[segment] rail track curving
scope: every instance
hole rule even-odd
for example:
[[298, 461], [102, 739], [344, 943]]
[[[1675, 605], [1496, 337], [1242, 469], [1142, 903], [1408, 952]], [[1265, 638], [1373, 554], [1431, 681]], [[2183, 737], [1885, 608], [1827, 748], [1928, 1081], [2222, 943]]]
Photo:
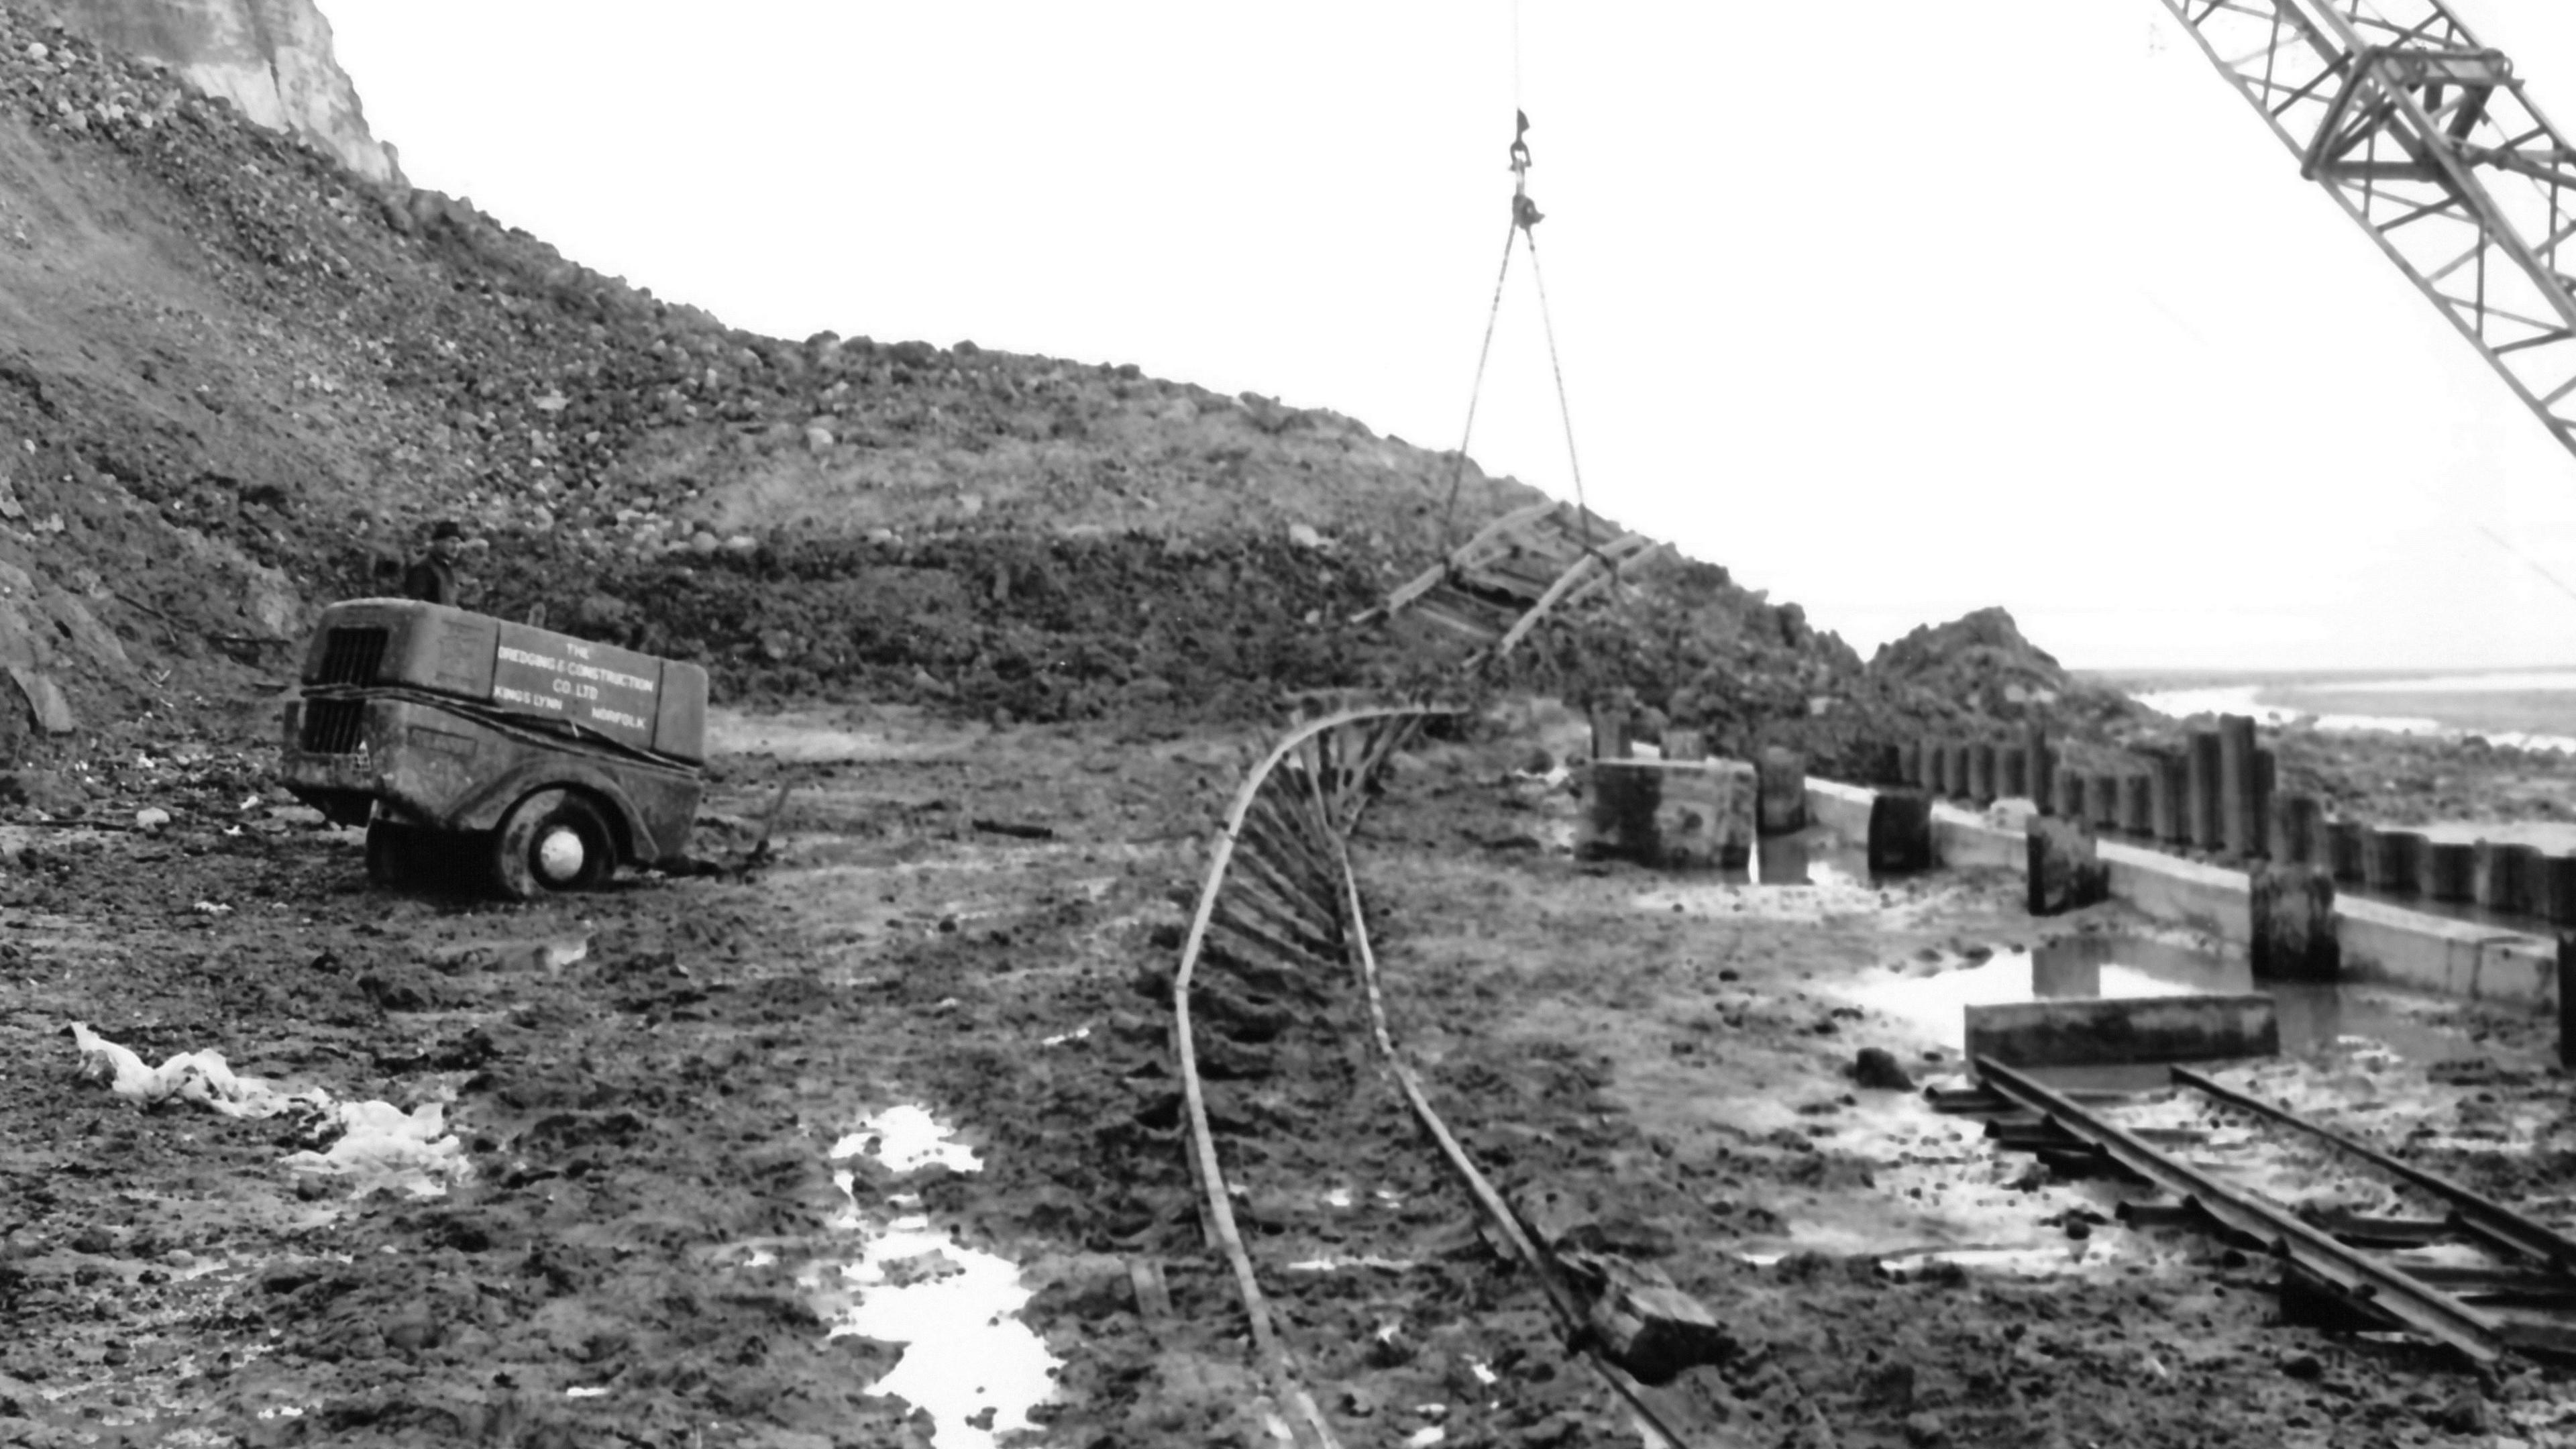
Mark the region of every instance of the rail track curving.
[[[1605, 1311], [1617, 1301], [1579, 1254], [1562, 1259], [1531, 1232], [1440, 1114], [1391, 1025], [1353, 840], [1387, 766], [1428, 727], [1458, 713], [1442, 703], [1403, 702], [1310, 709], [1247, 771], [1222, 821], [1170, 983], [1171, 1047], [1204, 1234], [1233, 1281], [1277, 1437], [1313, 1449], [1339, 1449], [1335, 1418], [1306, 1365], [1318, 1352], [1265, 1286], [1289, 1265], [1260, 1257], [1235, 1205], [1259, 1200], [1238, 1178], [1264, 1171], [1258, 1124], [1225, 1126], [1212, 1106], [1200, 1007], [1233, 989], [1358, 1001], [1365, 1027], [1353, 1031], [1339, 1097], [1356, 1099], [1363, 1076], [1385, 1084], [1479, 1224], [1482, 1238], [1538, 1300], [1561, 1342], [1653, 1444], [1712, 1443], [1706, 1417], [1635, 1376], [1603, 1333]], [[2003, 1065], [1980, 1061], [1977, 1090], [1934, 1095], [1941, 1110], [1984, 1114], [2000, 1146], [2036, 1151], [2074, 1171], [2119, 1171], [2161, 1190], [2122, 1209], [2135, 1227], [2193, 1227], [2280, 1262], [2285, 1317], [2330, 1329], [2404, 1332], [2483, 1368], [2513, 1353], [2564, 1360], [2576, 1355], [2576, 1240], [2376, 1149], [2200, 1075], [2176, 1069], [2172, 1088], [2235, 1123], [2318, 1143], [2436, 1205], [2433, 1217], [2364, 1219], [2288, 1211], [2173, 1146], [2176, 1134], [2133, 1119], [2139, 1101], [2063, 1095]], [[1468, 643], [1467, 667], [1504, 654], [1550, 612], [1599, 590], [1645, 546], [1572, 547], [1583, 520], [1554, 507], [1508, 517], [1390, 596], [1381, 617], [1416, 611]], [[2409, 1250], [2445, 1240], [2485, 1252], [2478, 1265], [2429, 1260]], [[1833, 1429], [1811, 1402], [1795, 1409], [1816, 1442], [1834, 1443]]]
[[[1346, 972], [1366, 1006], [1376, 1069], [1394, 1086], [1449, 1177], [1464, 1191], [1492, 1239], [1537, 1286], [1560, 1334], [1643, 1429], [1670, 1445], [1687, 1443], [1669, 1413], [1599, 1348], [1592, 1306], [1527, 1230], [1435, 1109], [1417, 1073], [1406, 1063], [1390, 1028], [1350, 842], [1383, 767], [1430, 722], [1457, 713], [1439, 704], [1388, 704], [1327, 711], [1297, 722], [1245, 776], [1222, 822], [1171, 983], [1172, 1046], [1206, 1235], [1226, 1260], [1242, 1301], [1255, 1359], [1272, 1400], [1275, 1423], [1302, 1445], [1338, 1449], [1339, 1441], [1278, 1321], [1237, 1220], [1210, 1113], [1193, 1020], [1193, 994], [1207, 965], [1219, 962], [1258, 981], [1282, 973]], [[1396, 589], [1375, 615], [1382, 619], [1410, 610], [1473, 644], [1466, 666], [1507, 654], [1545, 617], [1610, 585], [1620, 568], [1653, 552], [1651, 541], [1621, 532], [1604, 546], [1590, 542], [1608, 526], [1561, 505], [1549, 504], [1505, 516], [1481, 531], [1424, 575]]]

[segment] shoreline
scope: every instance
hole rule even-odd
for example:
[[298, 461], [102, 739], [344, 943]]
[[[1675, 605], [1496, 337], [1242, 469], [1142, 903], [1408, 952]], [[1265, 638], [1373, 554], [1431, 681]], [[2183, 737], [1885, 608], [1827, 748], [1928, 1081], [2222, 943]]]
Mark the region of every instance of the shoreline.
[[2484, 683], [2512, 677], [2494, 674], [2461, 677], [2480, 682], [2457, 689], [2413, 687], [2442, 683], [2428, 676], [2407, 676], [2382, 682], [2288, 687], [2269, 682], [2127, 691], [2130, 698], [2157, 715], [2178, 720], [2204, 714], [2250, 715], [2261, 727], [2357, 736], [2386, 735], [2476, 748], [2479, 741], [2488, 747], [2576, 755], [2576, 673], [2556, 671], [2542, 677], [2566, 682], [2562, 687], [2510, 689]]

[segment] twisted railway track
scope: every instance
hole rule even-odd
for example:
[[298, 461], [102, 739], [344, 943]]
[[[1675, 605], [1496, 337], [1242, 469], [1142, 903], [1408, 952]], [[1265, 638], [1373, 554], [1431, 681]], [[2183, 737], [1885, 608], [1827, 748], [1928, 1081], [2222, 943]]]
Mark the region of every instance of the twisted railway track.
[[[1245, 776], [1222, 823], [1171, 983], [1172, 1045], [1207, 1238], [1228, 1264], [1244, 1307], [1252, 1349], [1272, 1401], [1273, 1430], [1314, 1449], [1339, 1449], [1340, 1441], [1282, 1328], [1232, 1205], [1234, 1194], [1218, 1146], [1194, 1019], [1193, 995], [1213, 967], [1260, 985], [1321, 972], [1345, 972], [1365, 1006], [1375, 1071], [1389, 1084], [1494, 1243], [1538, 1291], [1558, 1333], [1652, 1443], [1689, 1444], [1676, 1413], [1615, 1360], [1613, 1347], [1647, 1330], [1638, 1313], [1675, 1312], [1685, 1325], [1705, 1312], [1673, 1296], [1645, 1303], [1597, 1279], [1583, 1286], [1530, 1232], [1439, 1114], [1391, 1031], [1351, 841], [1385, 765], [1429, 724], [1458, 712], [1440, 704], [1370, 705], [1317, 714], [1297, 722]], [[1652, 553], [1651, 543], [1552, 504], [1508, 515], [1481, 531], [1434, 569], [1393, 592], [1380, 617], [1412, 610], [1471, 642], [1467, 666], [1507, 655], [1545, 616], [1608, 587], [1621, 565]], [[1589, 540], [1609, 532], [1607, 547]]]
[[[1518, 1189], [1507, 1196], [1464, 1144], [1493, 1132], [1491, 1121], [1453, 1131], [1392, 1026], [1355, 839], [1388, 764], [1456, 710], [1438, 703], [1402, 702], [1312, 709], [1245, 774], [1214, 842], [1169, 989], [1171, 1043], [1204, 1236], [1234, 1281], [1275, 1437], [1312, 1449], [1337, 1449], [1367, 1406], [1341, 1402], [1315, 1364], [1349, 1349], [1300, 1332], [1296, 1302], [1312, 1285], [1280, 1286], [1305, 1267], [1264, 1246], [1280, 1215], [1263, 1210], [1291, 1153], [1265, 1148], [1263, 1133], [1362, 1131], [1330, 1112], [1396, 1111], [1435, 1160], [1452, 1218], [1468, 1217], [1519, 1293], [1484, 1312], [1543, 1316], [1579, 1372], [1648, 1444], [1726, 1444], [1743, 1430], [1662, 1387], [1671, 1376], [1650, 1371], [1659, 1351], [1704, 1330], [1712, 1363], [1735, 1348], [1703, 1307], [1667, 1284], [1605, 1279], [1598, 1262], [1533, 1233]], [[2435, 1218], [2328, 1220], [2285, 1210], [2168, 1150], [2169, 1132], [2123, 1124], [2124, 1106], [2074, 1101], [2010, 1069], [1981, 1062], [1983, 1089], [1944, 1108], [1985, 1113], [2002, 1144], [2122, 1171], [2165, 1191], [2123, 1210], [2140, 1227], [2195, 1227], [2280, 1261], [2285, 1318], [2323, 1328], [2405, 1332], [2483, 1368], [2512, 1353], [2565, 1359], [2576, 1345], [2576, 1243], [2539, 1223], [2209, 1079], [2177, 1070], [2176, 1085], [2217, 1110], [2330, 1145], [2439, 1204]], [[1391, 596], [1382, 616], [1417, 610], [1470, 645], [1465, 668], [1504, 656], [1549, 614], [1610, 584], [1615, 562], [1644, 556], [1642, 543], [1574, 549], [1578, 521], [1554, 509], [1509, 517]], [[1225, 1101], [1245, 1047], [1342, 1012], [1336, 1045], [1300, 1061], [1322, 1075], [1309, 1100], [1327, 1108], [1304, 1123], [1264, 1123], [1242, 1101]], [[1790, 1414], [1808, 1444], [1838, 1441], [1815, 1399], [1792, 1386]], [[2410, 1259], [2407, 1250], [2445, 1239], [2464, 1241], [2491, 1255], [2474, 1267]], [[1221, 1029], [1212, 1044], [1201, 1032], [1213, 1014]], [[1398, 1272], [1408, 1264], [1370, 1259], [1371, 1267]]]

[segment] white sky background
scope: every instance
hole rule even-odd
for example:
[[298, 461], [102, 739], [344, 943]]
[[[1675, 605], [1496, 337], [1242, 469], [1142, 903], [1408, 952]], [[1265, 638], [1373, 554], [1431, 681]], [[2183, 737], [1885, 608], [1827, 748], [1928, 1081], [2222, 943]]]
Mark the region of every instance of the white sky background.
[[[1613, 519], [1676, 542], [1868, 649], [1914, 625], [2000, 602], [2035, 641], [2077, 667], [2395, 667], [2576, 662], [2576, 602], [2475, 530], [2473, 520], [2576, 583], [2576, 461], [2317, 187], [2156, 0], [1623, 4], [1520, 0], [1517, 100], [1531, 114], [1539, 236], [1590, 502]], [[321, 0], [374, 128], [417, 184], [459, 194], [587, 264], [759, 332], [915, 338], [1142, 366], [1152, 374], [1339, 411], [1425, 447], [1456, 445], [1506, 222], [1516, 12], [1510, 0], [1308, 0], [1300, 5], [739, 0], [719, 11], [638, 0]], [[1483, 467], [1572, 495], [1526, 254], [1517, 259], [1471, 451]], [[2559, 0], [2453, 0], [2484, 41], [2510, 52], [2543, 110], [2576, 125], [2576, 7]]]

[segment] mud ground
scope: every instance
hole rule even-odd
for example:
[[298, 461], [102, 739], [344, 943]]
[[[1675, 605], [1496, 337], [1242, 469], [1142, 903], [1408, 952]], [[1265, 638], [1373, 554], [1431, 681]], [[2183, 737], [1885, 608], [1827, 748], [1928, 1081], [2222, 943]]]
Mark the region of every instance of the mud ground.
[[[830, 1329], [857, 1291], [842, 1277], [878, 1206], [910, 1193], [933, 1226], [1020, 1264], [1036, 1294], [1021, 1316], [1062, 1362], [1031, 1443], [1096, 1446], [1265, 1443], [1234, 1288], [1201, 1238], [1158, 993], [1216, 815], [1259, 739], [1137, 717], [1004, 729], [879, 706], [727, 717], [708, 813], [708, 851], [742, 846], [777, 807], [767, 864], [521, 907], [367, 886], [355, 833], [327, 829], [266, 785], [256, 706], [191, 741], [137, 731], [48, 813], [16, 806], [0, 843], [0, 1444], [898, 1445], [975, 1443], [976, 1430], [869, 1392], [903, 1347]], [[1886, 1045], [1919, 1074], [1949, 1066], [1845, 989], [1890, 966], [2038, 939], [2008, 877], [1808, 888], [1726, 887], [1577, 861], [1562, 846], [1571, 797], [1517, 770], [1568, 724], [1539, 710], [1475, 740], [1432, 743], [1398, 764], [1359, 837], [1397, 1031], [1468, 1149], [1549, 1235], [1653, 1263], [1727, 1322], [1737, 1351], [1664, 1387], [1712, 1445], [2375, 1445], [2576, 1443], [2576, 1391], [2551, 1371], [2469, 1375], [2404, 1344], [2283, 1325], [2269, 1267], [2197, 1238], [2095, 1231], [2100, 1197], [1846, 1072], [1858, 1047]], [[1210, 1013], [1211, 1106], [1265, 1289], [1344, 1444], [1634, 1444], [1627, 1420], [1557, 1343], [1538, 1294], [1487, 1245], [1365, 1054], [1348, 982], [1266, 981]], [[309, 1123], [132, 1107], [79, 1075], [73, 1020], [146, 1057], [212, 1047], [240, 1071], [353, 1099], [442, 1104], [470, 1170], [433, 1197], [292, 1170], [280, 1159], [315, 1142]], [[2384, 1066], [2430, 1160], [2545, 1210], [2565, 1208], [2563, 1093], [2538, 1023], [2454, 1010], [2455, 1058]], [[832, 1150], [862, 1120], [899, 1103], [923, 1104], [981, 1156], [981, 1171], [891, 1172]], [[1943, 1250], [2021, 1249], [2020, 1268], [1965, 1266]], [[2102, 910], [2048, 930], [2121, 929]]]

